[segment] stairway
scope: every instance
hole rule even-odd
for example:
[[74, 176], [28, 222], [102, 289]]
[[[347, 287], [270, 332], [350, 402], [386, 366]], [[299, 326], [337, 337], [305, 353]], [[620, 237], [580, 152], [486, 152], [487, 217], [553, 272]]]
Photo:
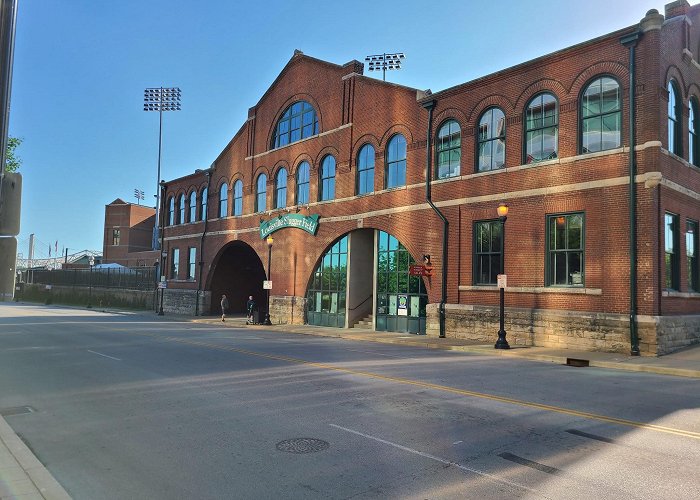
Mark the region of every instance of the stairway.
[[370, 331], [373, 327], [373, 314], [370, 314], [362, 318], [354, 323], [351, 327], [352, 328], [369, 329]]

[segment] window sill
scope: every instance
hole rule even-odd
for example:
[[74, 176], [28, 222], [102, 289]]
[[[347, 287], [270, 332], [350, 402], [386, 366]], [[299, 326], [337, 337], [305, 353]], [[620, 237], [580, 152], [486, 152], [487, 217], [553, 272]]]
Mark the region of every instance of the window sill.
[[672, 290], [662, 290], [662, 297], [686, 298], [696, 299], [700, 299], [700, 292], [683, 292]]
[[[531, 293], [536, 294], [555, 293], [581, 295], [602, 295], [602, 289], [587, 288], [581, 287], [506, 287], [504, 291], [511, 293]], [[465, 285], [461, 285], [457, 288], [461, 291], [490, 292], [499, 291], [498, 287], [494, 285], [473, 285], [469, 286]]]

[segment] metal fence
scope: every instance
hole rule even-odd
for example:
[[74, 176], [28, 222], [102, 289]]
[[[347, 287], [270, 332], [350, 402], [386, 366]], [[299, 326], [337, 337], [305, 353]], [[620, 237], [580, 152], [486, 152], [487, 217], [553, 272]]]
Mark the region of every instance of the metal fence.
[[97, 269], [33, 270], [22, 271], [21, 280], [26, 283], [64, 286], [89, 287], [87, 286], [121, 289], [152, 290], [156, 285], [156, 269], [152, 267], [136, 267], [138, 268]]

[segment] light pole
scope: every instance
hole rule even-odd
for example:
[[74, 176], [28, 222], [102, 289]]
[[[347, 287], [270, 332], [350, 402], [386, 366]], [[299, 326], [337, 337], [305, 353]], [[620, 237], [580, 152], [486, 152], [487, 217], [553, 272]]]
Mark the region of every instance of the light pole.
[[[272, 285], [271, 284], [271, 254], [273, 242], [274, 241], [272, 236], [268, 236], [266, 240], [268, 247], [268, 264], [267, 268], [268, 274], [268, 286]], [[270, 288], [267, 288], [267, 309], [264, 321], [264, 325], [271, 325], [270, 312]]]
[[368, 62], [368, 71], [377, 71], [382, 70], [383, 74], [383, 81], [385, 81], [386, 70], [397, 70], [401, 69], [401, 60], [405, 58], [404, 53], [394, 53], [390, 54], [384, 53], [383, 54], [371, 55], [367, 56], [364, 60]]
[[[498, 339], [495, 345], [495, 349], [511, 349], [506, 339], [506, 332], [504, 328], [504, 295], [505, 283], [499, 284], [500, 300], [500, 328], [498, 332]], [[508, 205], [502, 202], [497, 209], [497, 212], [501, 226], [500, 245], [500, 273], [505, 280], [504, 257], [504, 235], [505, 223], [507, 219], [508, 209]]]
[[161, 164], [162, 136], [162, 113], [165, 111], [179, 111], [181, 108], [181, 91], [178, 87], [170, 88], [159, 87], [161, 88], [147, 88], [144, 92], [144, 111], [159, 111], [159, 143], [158, 154], [157, 177], [156, 206], [156, 214], [152, 240], [152, 245], [153, 249], [159, 249], [158, 232], [158, 226], [160, 206], [160, 200]]
[[93, 256], [90, 256], [89, 259], [90, 272], [89, 275], [89, 297], [88, 301], [87, 308], [92, 308], [91, 299], [92, 281], [92, 277], [93, 267], [95, 262]]

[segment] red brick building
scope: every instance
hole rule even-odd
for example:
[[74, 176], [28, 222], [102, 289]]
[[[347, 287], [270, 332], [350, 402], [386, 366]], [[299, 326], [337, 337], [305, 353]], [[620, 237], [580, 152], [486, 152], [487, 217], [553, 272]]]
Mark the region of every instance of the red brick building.
[[[218, 310], [220, 295], [226, 292], [235, 311], [243, 311], [247, 295], [254, 295], [264, 311], [268, 302], [262, 281], [271, 280], [269, 315], [273, 323], [312, 323], [348, 328], [363, 320], [375, 329], [496, 341], [499, 315], [498, 274], [507, 275], [505, 325], [510, 344], [555, 346], [659, 355], [700, 340], [700, 287], [698, 273], [698, 222], [700, 218], [700, 108], [700, 8], [681, 0], [666, 5], [665, 16], [651, 10], [638, 24], [437, 93], [404, 87], [364, 76], [362, 63], [333, 64], [296, 52], [209, 169], [166, 182], [163, 200], [165, 271], [168, 280], [164, 298], [165, 310], [204, 315]], [[508, 206], [507, 223], [495, 211], [502, 202]]]
[[158, 262], [158, 251], [152, 251], [152, 238], [155, 221], [155, 209], [150, 207], [137, 205], [118, 199], [105, 206], [105, 219], [103, 243], [103, 263], [116, 263], [129, 267], [137, 267], [152, 266]]

